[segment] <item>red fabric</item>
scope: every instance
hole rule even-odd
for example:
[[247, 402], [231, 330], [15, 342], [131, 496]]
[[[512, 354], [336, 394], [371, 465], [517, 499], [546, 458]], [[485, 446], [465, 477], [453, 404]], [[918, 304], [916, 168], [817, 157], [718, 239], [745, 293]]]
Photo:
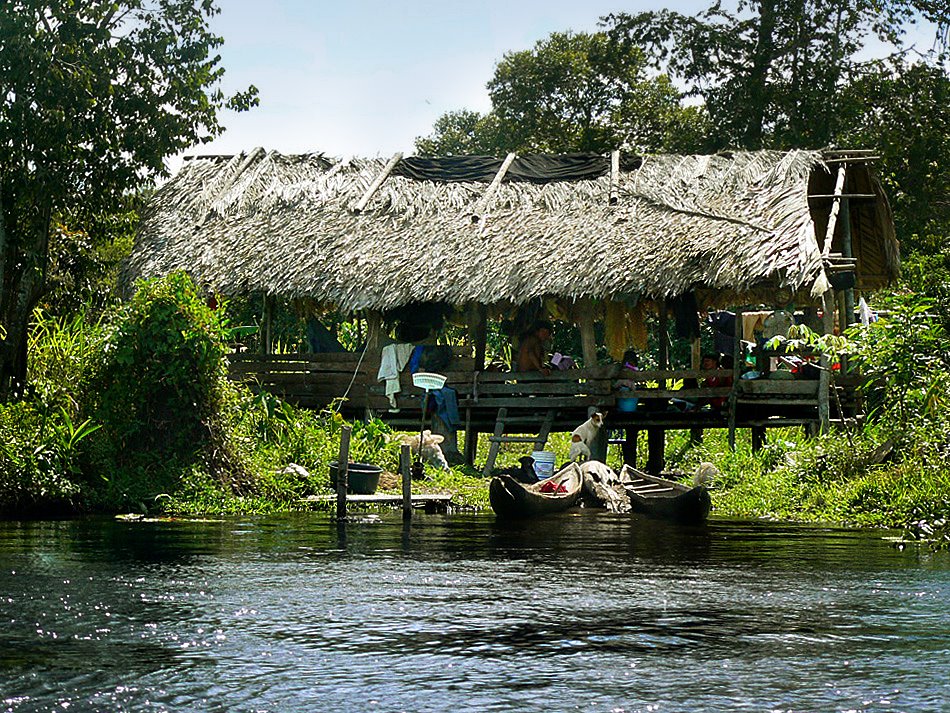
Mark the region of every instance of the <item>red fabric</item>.
[[566, 487], [561, 483], [555, 483], [551, 481], [547, 481], [539, 488], [540, 492], [547, 494], [558, 494], [567, 493]]

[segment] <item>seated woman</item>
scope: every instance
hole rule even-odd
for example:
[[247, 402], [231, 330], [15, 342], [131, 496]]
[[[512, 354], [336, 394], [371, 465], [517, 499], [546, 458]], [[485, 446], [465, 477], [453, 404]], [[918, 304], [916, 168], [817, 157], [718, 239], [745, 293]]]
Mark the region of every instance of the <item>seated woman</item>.
[[547, 343], [552, 337], [552, 326], [550, 322], [541, 320], [535, 323], [533, 330], [522, 339], [516, 361], [517, 371], [522, 372], [539, 371], [545, 376], [550, 375], [551, 369], [545, 365], [547, 357]]

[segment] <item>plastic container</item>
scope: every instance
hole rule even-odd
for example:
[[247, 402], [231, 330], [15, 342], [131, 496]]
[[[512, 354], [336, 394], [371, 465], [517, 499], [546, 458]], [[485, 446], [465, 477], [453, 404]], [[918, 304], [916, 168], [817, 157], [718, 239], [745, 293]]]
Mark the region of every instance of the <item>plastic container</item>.
[[534, 461], [534, 470], [538, 480], [542, 480], [554, 476], [555, 462], [556, 455], [550, 451], [534, 451], [530, 454]]
[[630, 413], [636, 411], [639, 400], [637, 397], [619, 397], [616, 401], [616, 408], [619, 412]]
[[[370, 495], [374, 494], [378, 486], [382, 468], [371, 464], [354, 462], [347, 465], [347, 492], [351, 494], [359, 494]], [[338, 462], [332, 460], [329, 464], [330, 485], [335, 491], [337, 484]]]

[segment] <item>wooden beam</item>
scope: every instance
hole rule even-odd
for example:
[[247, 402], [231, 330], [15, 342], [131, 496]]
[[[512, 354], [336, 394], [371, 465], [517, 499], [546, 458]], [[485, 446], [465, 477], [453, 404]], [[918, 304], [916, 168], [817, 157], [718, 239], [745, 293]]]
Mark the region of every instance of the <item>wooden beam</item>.
[[502, 164], [486, 191], [478, 201], [471, 215], [471, 219], [473, 223], [477, 223], [481, 221], [494, 194], [502, 182], [517, 154], [512, 152], [507, 155]]
[[374, 180], [360, 200], [350, 208], [352, 213], [359, 214], [364, 210], [367, 204], [401, 159], [403, 156], [402, 152], [397, 152], [387, 163], [379, 175]]
[[[841, 200], [835, 200], [832, 204], [828, 222], [822, 256], [826, 257], [830, 254], [839, 211], [841, 204]], [[843, 193], [847, 168], [847, 164], [843, 163], [839, 168], [834, 192], [835, 196]]]
[[613, 150], [611, 154], [610, 183], [609, 205], [617, 205], [619, 198], [619, 184], [620, 162], [620, 150]]

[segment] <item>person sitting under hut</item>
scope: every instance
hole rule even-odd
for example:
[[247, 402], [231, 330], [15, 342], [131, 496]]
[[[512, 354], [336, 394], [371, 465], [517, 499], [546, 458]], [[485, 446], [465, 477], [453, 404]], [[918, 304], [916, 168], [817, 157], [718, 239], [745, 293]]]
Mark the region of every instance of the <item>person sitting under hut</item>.
[[537, 321], [531, 332], [524, 337], [521, 343], [516, 362], [518, 372], [539, 371], [546, 376], [551, 374], [551, 369], [545, 365], [547, 354], [547, 344], [550, 340], [552, 335], [552, 324], [547, 321]]
[[[724, 377], [712, 376], [703, 380], [702, 386], [711, 388], [720, 387], [731, 386], [733, 382], [732, 377], [728, 376]], [[720, 356], [717, 354], [707, 353], [702, 356], [701, 361], [701, 368], [704, 370], [716, 370], [720, 368]], [[727, 400], [727, 397], [716, 397], [704, 401], [714, 410], [721, 410]], [[729, 367], [733, 366], [730, 362]]]

